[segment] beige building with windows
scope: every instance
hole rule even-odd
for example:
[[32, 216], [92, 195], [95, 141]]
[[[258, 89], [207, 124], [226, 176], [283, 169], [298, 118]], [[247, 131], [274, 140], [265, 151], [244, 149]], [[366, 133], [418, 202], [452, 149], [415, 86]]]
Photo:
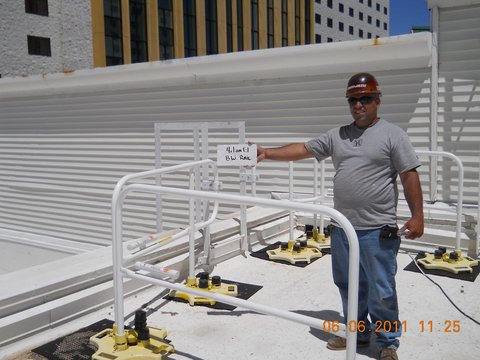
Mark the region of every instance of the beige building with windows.
[[276, 47], [306, 44], [312, 43], [314, 38], [313, 7], [313, 0], [103, 0], [92, 0], [92, 18], [94, 66], [103, 66], [170, 59]]

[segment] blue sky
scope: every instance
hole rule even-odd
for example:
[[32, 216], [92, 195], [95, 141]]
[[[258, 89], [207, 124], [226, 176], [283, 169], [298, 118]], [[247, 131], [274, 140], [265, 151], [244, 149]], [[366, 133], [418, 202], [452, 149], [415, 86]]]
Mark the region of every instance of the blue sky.
[[410, 33], [411, 26], [424, 26], [430, 24], [430, 17], [427, 5], [427, 0], [390, 0], [390, 36]]

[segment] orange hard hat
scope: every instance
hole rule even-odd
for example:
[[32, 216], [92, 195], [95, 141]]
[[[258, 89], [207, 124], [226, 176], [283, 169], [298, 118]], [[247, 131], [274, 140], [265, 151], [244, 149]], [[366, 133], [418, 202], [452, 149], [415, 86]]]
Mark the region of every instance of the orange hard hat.
[[375, 94], [381, 97], [381, 93], [378, 87], [378, 83], [374, 76], [368, 73], [359, 73], [352, 76], [348, 82], [346, 93], [346, 97], [367, 94]]

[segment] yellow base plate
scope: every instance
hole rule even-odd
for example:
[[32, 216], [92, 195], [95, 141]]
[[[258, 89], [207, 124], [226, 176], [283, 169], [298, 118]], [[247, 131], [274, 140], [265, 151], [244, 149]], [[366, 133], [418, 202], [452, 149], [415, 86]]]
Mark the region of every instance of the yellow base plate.
[[[97, 347], [98, 349], [92, 357], [92, 360], [160, 360], [167, 359], [168, 355], [174, 352], [174, 348], [164, 340], [167, 335], [167, 331], [153, 326], [148, 326], [150, 334], [150, 339], [145, 341], [139, 341], [136, 345], [130, 346], [123, 350], [117, 350], [115, 344], [115, 337], [113, 329], [106, 329], [98, 333], [90, 338], [90, 343]], [[133, 333], [134, 333], [134, 330], [128, 330]], [[126, 337], [131, 338], [131, 334]]]
[[267, 250], [267, 254], [270, 260], [281, 260], [286, 261], [292, 264], [296, 264], [298, 262], [306, 262], [309, 264], [313, 259], [322, 257], [322, 252], [318, 249], [314, 247], [303, 247], [298, 251], [294, 250], [294, 244], [298, 241], [294, 240], [289, 240], [287, 249], [282, 249], [282, 244], [276, 249], [271, 250]]
[[318, 229], [314, 228], [310, 237], [305, 234], [297, 240], [307, 240], [307, 246], [311, 248], [315, 248], [319, 250], [327, 249], [331, 249], [331, 244], [330, 237], [322, 233], [320, 233]]
[[330, 249], [331, 245], [330, 241], [330, 237], [325, 237], [325, 236], [321, 234], [316, 238], [307, 238], [307, 246], [311, 248], [315, 248], [319, 250], [326, 249]]
[[187, 281], [187, 286], [194, 288], [197, 290], [202, 290], [206, 292], [206, 296], [204, 297], [197, 296], [184, 292], [172, 290], [170, 293], [171, 297], [182, 299], [188, 302], [192, 307], [196, 304], [207, 304], [212, 306], [216, 304], [216, 301], [208, 298], [208, 292], [217, 293], [234, 297], [238, 296], [238, 288], [236, 284], [227, 284], [222, 282], [218, 285], [213, 285], [210, 277], [208, 284], [208, 288], [199, 288], [199, 277], [194, 280]]
[[478, 261], [471, 258], [467, 256], [463, 256], [459, 250], [454, 250], [457, 254], [458, 258], [454, 260], [449, 258], [449, 253], [447, 252], [443, 254], [441, 258], [436, 258], [432, 253], [427, 253], [425, 257], [416, 261], [424, 266], [423, 267], [430, 270], [433, 269], [443, 270], [457, 274], [461, 272], [468, 272], [472, 273], [473, 271], [472, 266], [478, 266]]

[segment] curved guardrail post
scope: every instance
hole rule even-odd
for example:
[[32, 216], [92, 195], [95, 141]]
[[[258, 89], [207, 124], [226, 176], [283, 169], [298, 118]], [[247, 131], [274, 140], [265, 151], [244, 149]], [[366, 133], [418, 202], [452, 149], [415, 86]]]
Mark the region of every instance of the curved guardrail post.
[[441, 151], [421, 151], [419, 150], [415, 152], [420, 155], [437, 156], [442, 156], [447, 157], [453, 160], [457, 164], [458, 170], [458, 183], [457, 204], [456, 211], [457, 209], [456, 228], [456, 249], [460, 249], [461, 237], [461, 228], [463, 205], [463, 192], [464, 174], [464, 170], [463, 165], [459, 157], [449, 152]]
[[[206, 294], [180, 284], [173, 284], [169, 282], [136, 273], [122, 266], [122, 212], [121, 207], [122, 201], [128, 193], [132, 191], [179, 196], [188, 198], [203, 199], [240, 205], [256, 205], [271, 208], [276, 208], [314, 213], [323, 213], [336, 221], [345, 231], [349, 244], [349, 273], [348, 296], [348, 315], [347, 324], [357, 321], [358, 307], [359, 263], [359, 250], [358, 239], [354, 229], [346, 217], [337, 211], [322, 205], [300, 203], [283, 200], [275, 200], [236, 195], [202, 191], [141, 184], [132, 184], [124, 187], [120, 186], [116, 189], [112, 203], [112, 208], [114, 235], [113, 242], [115, 303], [114, 301], [115, 322], [117, 326], [115, 337], [122, 338], [124, 330], [123, 283], [123, 276], [140, 279], [169, 288], [201, 296]], [[324, 322], [315, 318], [283, 310], [220, 294], [212, 294], [208, 296], [215, 300], [269, 315], [276, 316], [324, 330]], [[348, 331], [348, 327], [342, 324], [341, 328], [347, 340], [346, 358], [350, 360], [355, 359], [357, 332]]]

